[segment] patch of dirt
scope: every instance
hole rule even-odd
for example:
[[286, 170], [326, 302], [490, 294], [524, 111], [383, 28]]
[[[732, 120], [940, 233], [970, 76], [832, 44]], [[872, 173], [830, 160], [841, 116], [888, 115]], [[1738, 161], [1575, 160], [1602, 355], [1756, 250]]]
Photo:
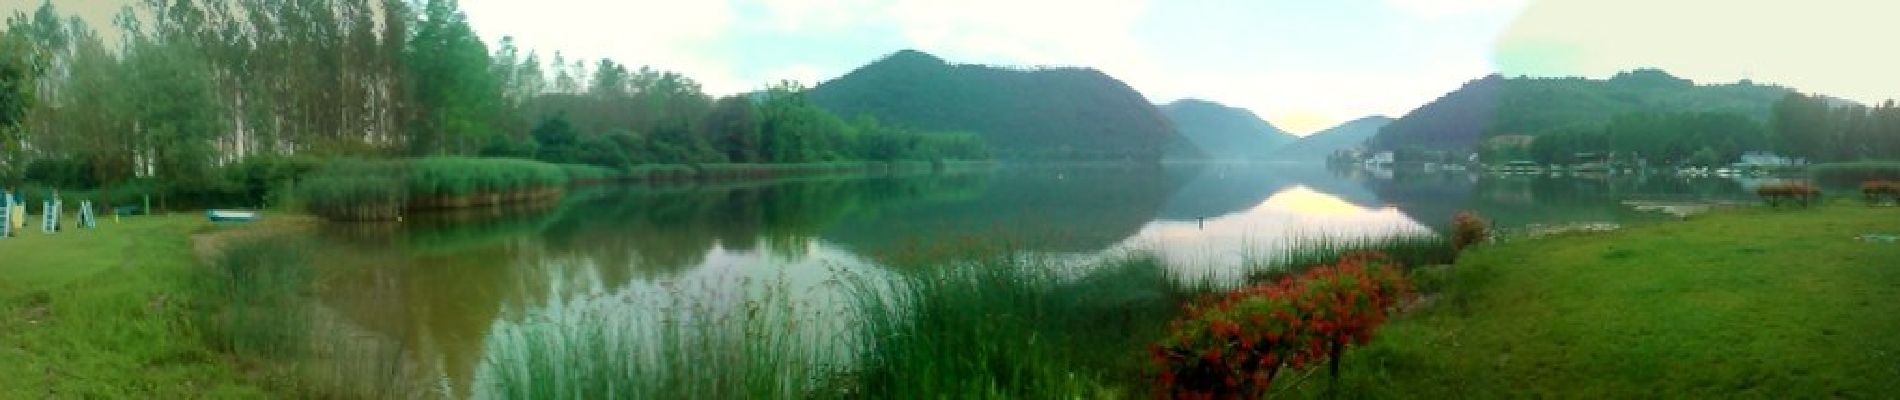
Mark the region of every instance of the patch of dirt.
[[321, 221], [312, 216], [302, 215], [266, 214], [255, 222], [237, 225], [214, 225], [192, 234], [191, 239], [193, 251], [201, 262], [208, 262], [220, 254], [226, 245], [241, 240], [312, 231]]

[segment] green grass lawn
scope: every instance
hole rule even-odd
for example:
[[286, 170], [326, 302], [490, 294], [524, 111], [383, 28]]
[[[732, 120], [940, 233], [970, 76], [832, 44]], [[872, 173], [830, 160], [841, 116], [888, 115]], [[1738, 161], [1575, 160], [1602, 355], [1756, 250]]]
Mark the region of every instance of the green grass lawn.
[[0, 398], [262, 398], [265, 394], [245, 383], [241, 373], [204, 345], [183, 317], [182, 285], [199, 264], [192, 252], [191, 233], [212, 229], [200, 214], [127, 218], [117, 223], [105, 218], [95, 230], [72, 229], [56, 235], [44, 235], [33, 225], [19, 237], [0, 239]]
[[1372, 344], [1349, 355], [1343, 381], [1347, 396], [1387, 398], [1519, 398], [1534, 397], [1635, 398], [1878, 398], [1900, 393], [1900, 244], [1862, 242], [1855, 237], [1864, 233], [1900, 233], [1900, 208], [1855, 206], [1844, 202], [1810, 210], [1739, 209], [1609, 233], [1568, 235], [1481, 247], [1457, 264], [1451, 291], [1433, 307], [1390, 324]]

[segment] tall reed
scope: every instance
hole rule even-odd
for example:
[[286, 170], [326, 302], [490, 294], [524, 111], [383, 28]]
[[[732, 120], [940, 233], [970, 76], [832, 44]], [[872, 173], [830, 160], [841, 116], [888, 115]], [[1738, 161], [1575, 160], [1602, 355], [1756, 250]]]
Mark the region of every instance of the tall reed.
[[838, 326], [811, 326], [828, 320], [825, 315], [796, 307], [793, 294], [780, 285], [721, 280], [715, 283], [672, 285], [635, 285], [623, 291], [554, 298], [549, 305], [495, 323], [486, 341], [487, 355], [478, 366], [474, 394], [477, 398], [539, 399], [620, 398], [800, 398], [818, 391], [828, 377], [835, 376], [847, 344], [837, 333]]
[[1137, 255], [1093, 265], [1067, 265], [1052, 258], [1003, 254], [974, 261], [941, 266], [882, 286], [856, 279], [853, 291], [863, 318], [857, 326], [857, 336], [867, 339], [849, 390], [870, 398], [1093, 398], [1130, 395], [1138, 391], [1125, 385], [1140, 381], [1142, 344], [1159, 334], [1182, 300], [1157, 257]]

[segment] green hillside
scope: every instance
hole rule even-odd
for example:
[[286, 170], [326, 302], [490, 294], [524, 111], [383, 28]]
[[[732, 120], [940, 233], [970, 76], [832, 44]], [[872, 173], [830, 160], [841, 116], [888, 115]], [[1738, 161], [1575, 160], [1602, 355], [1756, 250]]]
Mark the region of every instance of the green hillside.
[[1347, 122], [1307, 136], [1277, 149], [1272, 156], [1274, 160], [1305, 162], [1322, 162], [1336, 152], [1361, 146], [1383, 128], [1393, 122], [1392, 118], [1381, 116], [1370, 116]]
[[1480, 141], [1503, 135], [1538, 136], [1559, 131], [1600, 128], [1619, 117], [1637, 114], [1713, 113], [1739, 115], [1763, 124], [1769, 119], [1773, 104], [1792, 92], [1784, 87], [1759, 85], [1746, 81], [1730, 84], [1700, 85], [1659, 70], [1645, 69], [1621, 73], [1607, 80], [1579, 78], [1506, 78], [1494, 75], [1475, 80], [1391, 123], [1369, 142], [1372, 147], [1382, 149], [1415, 149], [1466, 152], [1473, 150]]
[[920, 51], [906, 50], [891, 55], [809, 90], [810, 101], [843, 116], [868, 115], [888, 124], [927, 131], [973, 132], [984, 138], [999, 159], [1066, 159], [1158, 161], [1164, 145], [1177, 136], [1167, 118], [1136, 90], [1097, 70], [1082, 68], [1014, 68], [950, 63]]
[[1167, 147], [1165, 157], [1172, 159], [1201, 159], [1234, 160], [1259, 159], [1267, 157], [1275, 150], [1298, 139], [1267, 122], [1249, 110], [1232, 107], [1209, 101], [1194, 99], [1183, 99], [1161, 106], [1161, 110], [1173, 122], [1180, 136]]

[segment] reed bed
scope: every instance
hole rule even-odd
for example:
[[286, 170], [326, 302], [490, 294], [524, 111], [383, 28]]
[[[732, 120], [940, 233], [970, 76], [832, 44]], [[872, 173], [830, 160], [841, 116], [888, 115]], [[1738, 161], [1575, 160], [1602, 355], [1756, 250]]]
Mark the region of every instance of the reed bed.
[[553, 299], [553, 303], [514, 319], [497, 322], [486, 340], [487, 355], [478, 368], [473, 397], [519, 399], [564, 398], [800, 398], [821, 391], [828, 379], [839, 374], [845, 342], [835, 327], [803, 326], [824, 323], [828, 315], [793, 306], [797, 303], [785, 286], [766, 285], [762, 291], [747, 295], [746, 282], [723, 282], [700, 285], [641, 286], [625, 291]]
[[1449, 264], [1455, 262], [1458, 252], [1448, 238], [1428, 232], [1414, 233], [1397, 233], [1388, 235], [1352, 237], [1314, 236], [1296, 237], [1277, 250], [1263, 254], [1250, 255], [1242, 267], [1248, 282], [1257, 282], [1300, 273], [1309, 266], [1337, 264], [1345, 255], [1360, 252], [1374, 252], [1383, 254], [1399, 264], [1407, 266], [1425, 266]]
[[1053, 259], [1007, 255], [986, 256], [976, 261], [946, 265], [881, 286], [856, 279], [852, 292], [863, 319], [856, 326], [857, 335], [868, 340], [858, 360], [859, 369], [830, 394], [849, 393], [868, 398], [1076, 398], [1137, 397], [1142, 373], [1141, 352], [1146, 343], [1159, 335], [1184, 298], [1157, 257], [1136, 254], [1094, 265], [1066, 265]]
[[399, 220], [408, 210], [445, 209], [554, 200], [559, 198], [574, 173], [594, 174], [598, 171], [570, 168], [529, 160], [497, 158], [428, 157], [402, 160], [336, 160], [306, 176], [297, 187], [297, 196], [308, 210], [327, 219], [347, 221]]

